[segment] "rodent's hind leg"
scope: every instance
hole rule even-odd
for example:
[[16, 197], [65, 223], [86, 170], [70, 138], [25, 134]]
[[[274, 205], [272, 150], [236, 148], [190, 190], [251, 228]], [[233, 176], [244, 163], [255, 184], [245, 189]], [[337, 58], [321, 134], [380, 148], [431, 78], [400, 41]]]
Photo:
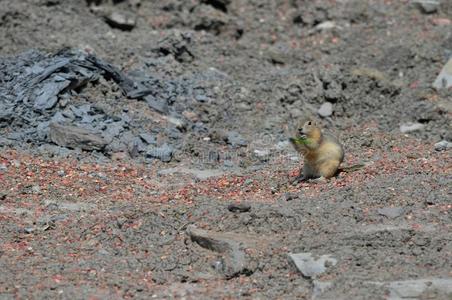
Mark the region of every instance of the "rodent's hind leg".
[[337, 173], [340, 162], [339, 160], [329, 160], [325, 162], [324, 162], [320, 165], [319, 172], [321, 176], [325, 178], [329, 178], [333, 177]]

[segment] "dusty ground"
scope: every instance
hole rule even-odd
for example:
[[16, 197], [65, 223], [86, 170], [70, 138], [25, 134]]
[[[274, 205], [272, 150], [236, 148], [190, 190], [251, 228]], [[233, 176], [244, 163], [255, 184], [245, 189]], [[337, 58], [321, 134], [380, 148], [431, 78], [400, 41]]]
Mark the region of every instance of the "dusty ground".
[[[429, 14], [409, 1], [226, 1], [120, 1], [32, 0], [18, 1], [0, 0], [0, 56], [9, 58], [34, 48], [51, 55], [65, 47], [85, 49], [120, 67], [125, 72], [141, 70], [164, 80], [181, 80], [203, 93], [173, 104], [173, 116], [186, 124], [182, 130], [140, 101], [125, 98], [110, 85], [89, 85], [75, 97], [75, 102], [101, 104], [111, 108], [111, 113], [126, 111], [133, 116], [131, 134], [137, 134], [140, 127], [157, 135], [157, 144], [169, 143], [176, 151], [169, 164], [144, 157], [130, 158], [128, 152], [107, 153], [62, 149], [44, 141], [18, 142], [10, 137], [20, 126], [12, 126], [0, 117], [1, 146], [0, 161], [0, 299], [25, 298], [121, 299], [125, 298], [246, 299], [398, 299], [409, 296], [420, 299], [452, 299], [452, 266], [452, 162], [450, 150], [436, 152], [434, 144], [442, 140], [452, 141], [450, 90], [434, 90], [430, 86], [452, 53], [452, 6], [447, 0]], [[292, 125], [304, 115], [314, 114], [323, 102], [333, 103], [333, 116], [320, 119], [324, 127], [338, 135], [346, 147], [345, 166], [364, 162], [366, 167], [351, 173], [342, 172], [330, 181], [290, 184], [301, 164], [286, 141]], [[309, 252], [316, 256], [330, 255], [338, 261], [315, 278], [304, 277], [288, 258], [289, 253]], [[130, 32], [110, 27], [103, 18], [113, 10], [136, 18], [136, 25]], [[422, 124], [422, 129], [401, 134], [400, 126], [411, 122]], [[230, 204], [245, 203], [247, 211], [238, 212], [228, 208]], [[233, 132], [236, 140], [227, 137]]]

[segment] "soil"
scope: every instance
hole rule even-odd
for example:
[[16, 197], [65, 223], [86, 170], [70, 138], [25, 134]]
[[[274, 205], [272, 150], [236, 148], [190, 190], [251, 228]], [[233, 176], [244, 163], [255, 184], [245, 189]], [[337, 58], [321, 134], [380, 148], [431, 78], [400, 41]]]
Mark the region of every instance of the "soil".
[[[131, 118], [130, 137], [149, 132], [155, 135], [155, 146], [169, 145], [175, 151], [169, 162], [111, 147], [108, 152], [63, 148], [47, 140], [16, 141], [11, 136], [27, 126], [27, 122], [10, 124], [0, 116], [0, 299], [239, 299], [399, 299], [407, 295], [394, 288], [395, 283], [427, 278], [430, 285], [411, 287], [411, 297], [422, 299], [452, 299], [452, 289], [435, 284], [437, 279], [452, 280], [452, 162], [450, 150], [436, 151], [434, 144], [443, 140], [452, 141], [452, 113], [450, 89], [433, 89], [431, 85], [452, 53], [452, 2], [442, 1], [432, 12], [411, 1], [195, 0], [142, 1], [0, 0], [0, 57], [13, 60], [31, 49], [50, 56], [66, 48], [81, 49], [117, 66], [123, 73], [145, 72], [164, 82], [179, 82], [192, 91], [188, 99], [175, 97], [167, 114], [152, 109], [144, 101], [126, 98], [109, 80], [91, 83], [70, 96], [75, 103], [101, 106], [112, 115], [126, 112]], [[316, 117], [324, 129], [337, 135], [346, 148], [344, 167], [364, 163], [361, 169], [342, 173], [329, 180], [291, 184], [303, 163], [287, 141], [296, 123], [307, 115]], [[289, 253], [311, 253], [315, 256], [330, 255], [338, 262], [314, 277], [304, 276], [291, 260]], [[317, 110], [326, 102], [332, 103], [332, 116], [319, 117]], [[127, 16], [127, 24], [118, 25], [112, 20], [112, 12]], [[399, 126], [416, 123], [420, 129], [402, 133]]]

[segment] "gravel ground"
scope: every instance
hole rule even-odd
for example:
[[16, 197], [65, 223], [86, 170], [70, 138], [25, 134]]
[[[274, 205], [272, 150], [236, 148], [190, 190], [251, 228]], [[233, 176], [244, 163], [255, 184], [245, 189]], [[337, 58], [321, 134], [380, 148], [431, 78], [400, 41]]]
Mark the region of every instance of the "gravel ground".
[[[0, 299], [362, 299], [452, 299], [452, 162], [450, 148], [435, 144], [451, 140], [451, 89], [431, 87], [452, 53], [452, 4], [448, 1], [369, 1], [235, 0], [152, 1], [0, 0], [0, 248]], [[287, 141], [295, 124], [305, 116], [315, 116], [325, 129], [339, 136], [346, 150], [344, 167], [362, 163], [365, 167], [322, 182], [314, 181], [292, 184], [302, 163]], [[113, 67], [116, 73], [79, 68], [81, 60], [46, 78], [23, 98], [15, 81], [20, 79], [24, 88], [33, 72], [40, 73], [42, 64], [71, 55], [79, 60], [92, 55]], [[52, 82], [61, 82], [65, 78], [69, 84], [57, 92], [50, 107], [35, 106], [36, 93]], [[149, 88], [148, 96], [134, 97], [113, 74], [119, 74]], [[74, 85], [74, 78], [86, 78]], [[99, 73], [92, 76], [82, 70]]]

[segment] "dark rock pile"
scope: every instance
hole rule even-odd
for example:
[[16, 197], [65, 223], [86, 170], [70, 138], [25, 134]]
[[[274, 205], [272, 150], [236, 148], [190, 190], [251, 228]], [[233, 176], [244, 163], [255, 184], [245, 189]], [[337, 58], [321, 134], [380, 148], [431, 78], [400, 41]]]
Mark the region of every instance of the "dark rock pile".
[[[1, 135], [0, 144], [17, 146], [26, 143], [35, 146], [46, 144], [55, 144], [61, 147], [91, 151], [98, 151], [108, 155], [118, 152], [125, 152], [133, 156], [146, 153], [150, 157], [167, 161], [171, 160], [174, 145], [168, 140], [176, 140], [181, 137], [186, 128], [182, 115], [183, 110], [190, 102], [208, 98], [203, 89], [193, 89], [194, 82], [186, 79], [162, 80], [139, 71], [131, 72], [127, 75], [116, 67], [91, 54], [78, 50], [65, 49], [55, 54], [49, 55], [33, 50], [11, 58], [0, 58], [0, 129]], [[166, 119], [170, 119], [169, 125], [162, 125], [146, 129], [132, 117], [127, 105], [132, 99], [145, 101], [151, 109]], [[93, 100], [91, 96], [83, 97], [83, 90], [88, 87], [93, 87], [103, 92], [103, 99], [114, 97], [114, 101], [103, 101]], [[161, 145], [157, 145], [157, 134], [164, 135]], [[192, 124], [196, 129], [203, 126]], [[177, 99], [179, 105], [174, 105]]]

